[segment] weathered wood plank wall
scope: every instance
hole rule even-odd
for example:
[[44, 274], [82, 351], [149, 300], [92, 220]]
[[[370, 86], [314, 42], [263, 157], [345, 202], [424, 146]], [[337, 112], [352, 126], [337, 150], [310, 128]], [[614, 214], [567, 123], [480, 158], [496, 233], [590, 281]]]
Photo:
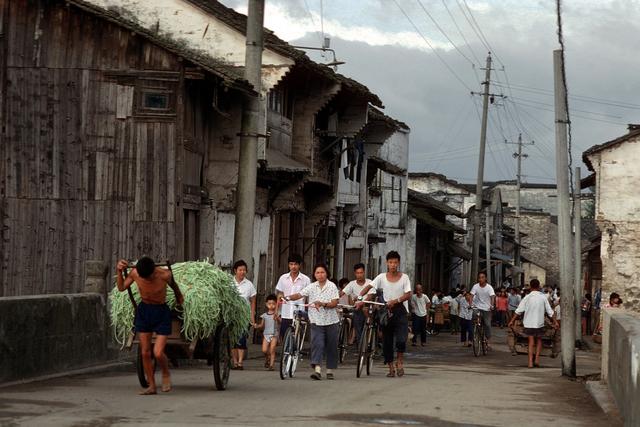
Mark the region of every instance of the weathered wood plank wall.
[[[84, 279], [84, 261], [90, 259], [104, 260], [112, 270], [117, 257], [135, 258], [144, 253], [159, 258], [181, 259], [182, 210], [178, 206], [182, 190], [182, 114], [183, 65], [176, 56], [113, 24], [58, 1], [22, 1], [0, 0], [0, 33], [2, 37], [0, 116], [3, 132], [0, 147], [0, 216], [2, 231], [0, 266], [0, 295], [19, 295], [81, 291]], [[135, 78], [123, 79], [112, 75], [113, 70], [173, 71], [176, 90], [176, 114], [172, 117], [139, 119], [135, 114]]]

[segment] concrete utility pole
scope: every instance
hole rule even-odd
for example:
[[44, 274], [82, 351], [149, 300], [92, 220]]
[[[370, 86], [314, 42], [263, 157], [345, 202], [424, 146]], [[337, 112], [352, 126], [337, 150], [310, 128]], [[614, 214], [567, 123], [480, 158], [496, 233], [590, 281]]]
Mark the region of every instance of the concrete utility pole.
[[[517, 187], [516, 202], [515, 234], [516, 241], [516, 245], [514, 257], [514, 265], [519, 268], [521, 268], [521, 247], [520, 224], [521, 193], [522, 169], [522, 158], [527, 158], [528, 155], [522, 153], [523, 145], [532, 145], [535, 143], [533, 142], [527, 144], [522, 142], [522, 135], [519, 134], [517, 143], [506, 142], [510, 144], [518, 144], [518, 152], [513, 154], [516, 159], [517, 157], [517, 168], [516, 183]], [[521, 273], [519, 272], [514, 278], [514, 286], [521, 287]]]
[[581, 235], [581, 168], [576, 166], [574, 174], [574, 193], [573, 197], [574, 215], [574, 279], [575, 303], [576, 323], [575, 321], [576, 341], [577, 345], [580, 346], [582, 336], [581, 323], [578, 319], [581, 319], [581, 304], [583, 287], [582, 280], [582, 272]]
[[264, 0], [249, 0], [247, 24], [245, 62], [245, 78], [253, 87], [257, 95], [249, 96], [245, 99], [241, 123], [239, 164], [238, 171], [238, 181], [236, 197], [236, 207], [233, 256], [234, 260], [244, 259], [249, 266], [249, 278], [253, 277], [254, 268], [253, 255], [253, 242], [256, 192], [258, 140], [261, 136], [259, 127], [261, 106], [260, 94], [261, 88], [261, 74], [263, 43]]
[[486, 267], [487, 265], [486, 271], [487, 283], [492, 284], [491, 258], [491, 254], [490, 225], [490, 213], [488, 209], [485, 212], [485, 235], [486, 257]]
[[491, 68], [492, 59], [489, 52], [486, 62], [485, 75], [483, 98], [483, 108], [481, 128], [480, 145], [476, 189], [475, 213], [473, 219], [473, 224], [474, 228], [473, 237], [471, 277], [472, 282], [476, 280], [479, 269], [480, 235], [481, 214], [482, 208], [483, 194], [484, 163], [486, 142], [488, 111]]
[[557, 191], [558, 195], [558, 233], [560, 269], [561, 309], [562, 314], [561, 331], [562, 372], [563, 376], [576, 377], [575, 347], [576, 317], [574, 299], [574, 283], [572, 278], [573, 272], [571, 265], [572, 259], [572, 234], [570, 213], [567, 134], [568, 116], [566, 108], [566, 90], [563, 75], [563, 62], [561, 50], [553, 50], [554, 77], [555, 109], [556, 156]]

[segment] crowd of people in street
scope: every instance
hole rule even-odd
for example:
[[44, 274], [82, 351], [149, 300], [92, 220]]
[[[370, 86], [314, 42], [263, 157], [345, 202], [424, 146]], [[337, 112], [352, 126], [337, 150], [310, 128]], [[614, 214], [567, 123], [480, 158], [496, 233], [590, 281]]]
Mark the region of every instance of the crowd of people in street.
[[[471, 346], [474, 336], [474, 316], [483, 327], [486, 348], [490, 349], [492, 327], [502, 328], [511, 327], [520, 319], [529, 345], [528, 367], [538, 367], [545, 326], [545, 315], [552, 320], [554, 329], [561, 323], [560, 294], [558, 287], [542, 286], [535, 278], [527, 286], [517, 287], [508, 282], [496, 289], [488, 282], [485, 272], [478, 273], [477, 282], [468, 290], [463, 286], [458, 286], [446, 295], [440, 290], [433, 291], [430, 299], [419, 282], [412, 287], [408, 275], [400, 271], [400, 255], [392, 250], [386, 257], [386, 272], [379, 274], [372, 280], [366, 277], [365, 264], [359, 263], [353, 266], [354, 279], [331, 280], [328, 266], [321, 263], [314, 266], [311, 278], [301, 272], [302, 258], [296, 254], [288, 258], [288, 272], [279, 277], [274, 293], [266, 296], [263, 312], [257, 319], [256, 288], [247, 277], [248, 267], [245, 261], [239, 260], [233, 266], [233, 276], [238, 292], [250, 307], [250, 320], [246, 331], [232, 347], [232, 369], [243, 370], [250, 328], [261, 332], [265, 370], [275, 370], [277, 348], [296, 316], [300, 316], [310, 324], [310, 361], [313, 380], [334, 379], [338, 361], [338, 344], [341, 322], [350, 321], [349, 345], [356, 345], [360, 342], [367, 317], [363, 304], [373, 301], [384, 306], [378, 310], [377, 318], [384, 362], [388, 369], [387, 378], [404, 376], [404, 357], [409, 339], [412, 346], [426, 346], [428, 334], [438, 334], [446, 321], [452, 334], [460, 334], [460, 343], [465, 347]], [[125, 283], [119, 274], [118, 289], [125, 290], [135, 277], [139, 283], [143, 300], [141, 304], [149, 313], [136, 312], [135, 330], [140, 333], [144, 359], [149, 365], [152, 351], [160, 363], [163, 373], [163, 391], [170, 389], [168, 368], [162, 355], [162, 344], [169, 333], [166, 326], [166, 314], [164, 299], [166, 291], [145, 294], [145, 280], [149, 281], [149, 288], [157, 288], [157, 282], [170, 280], [164, 270], [156, 272], [151, 267], [145, 272], [144, 260], [138, 262], [140, 274], [131, 275]], [[581, 302], [583, 334], [589, 332], [591, 315], [594, 305], [600, 306], [600, 294], [593, 301], [590, 294], [586, 294]], [[612, 293], [607, 307], [619, 307], [622, 303], [618, 294]], [[155, 384], [151, 382], [145, 394], [155, 394]], [[150, 340], [153, 332], [158, 338], [153, 349]], [[119, 273], [126, 267], [125, 260], [118, 263]], [[349, 310], [350, 316], [343, 316], [343, 310]], [[598, 333], [600, 327], [596, 326], [594, 333]]]

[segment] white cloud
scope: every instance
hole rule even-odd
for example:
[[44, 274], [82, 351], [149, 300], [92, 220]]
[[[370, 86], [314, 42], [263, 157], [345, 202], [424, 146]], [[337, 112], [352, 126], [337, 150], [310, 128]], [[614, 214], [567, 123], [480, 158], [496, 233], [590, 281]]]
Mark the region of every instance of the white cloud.
[[[356, 26], [333, 19], [324, 18], [324, 31], [327, 35], [347, 41], [367, 43], [372, 46], [399, 46], [407, 48], [429, 51], [430, 49], [421, 36], [414, 31], [388, 31], [369, 26]], [[314, 19], [308, 15], [303, 19], [295, 18], [289, 13], [285, 4], [267, 3], [265, 13], [265, 27], [275, 31], [278, 36], [286, 41], [301, 39], [307, 34], [319, 33], [320, 15], [314, 11], [310, 12]], [[428, 41], [436, 48], [450, 50], [451, 46], [430, 38], [425, 34]], [[239, 12], [246, 14], [247, 10], [245, 5], [234, 9]]]

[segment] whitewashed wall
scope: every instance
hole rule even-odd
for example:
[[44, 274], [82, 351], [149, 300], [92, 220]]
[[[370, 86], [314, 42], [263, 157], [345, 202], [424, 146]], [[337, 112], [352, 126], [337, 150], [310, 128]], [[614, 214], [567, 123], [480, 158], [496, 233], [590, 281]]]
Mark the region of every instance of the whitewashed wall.
[[[209, 56], [236, 66], [244, 66], [245, 60], [246, 39], [245, 35], [230, 27], [222, 21], [208, 14], [197, 7], [185, 1], [179, 0], [155, 0], [151, 1], [129, 0], [86, 0], [87, 2], [99, 7], [116, 11], [124, 18], [129, 20], [146, 29], [175, 41], [184, 43], [188, 49], [199, 51]], [[263, 65], [274, 67], [263, 67], [263, 92], [270, 90], [288, 71], [294, 61], [265, 48], [263, 55]]]
[[625, 302], [625, 308], [640, 312], [640, 171], [637, 166], [640, 162], [640, 138], [637, 137], [589, 156], [596, 174], [596, 220], [602, 234], [601, 247], [603, 301], [607, 300], [611, 292], [618, 292]]
[[[218, 212], [216, 218], [214, 236], [214, 252], [212, 262], [217, 265], [228, 267], [233, 264], [233, 251], [235, 220], [235, 214], [227, 212]], [[256, 214], [254, 224], [254, 236], [253, 253], [254, 263], [250, 273], [254, 281], [259, 277], [259, 263], [260, 255], [267, 254], [268, 250], [270, 221], [270, 217], [263, 217]], [[249, 264], [249, 260], [245, 260]]]

